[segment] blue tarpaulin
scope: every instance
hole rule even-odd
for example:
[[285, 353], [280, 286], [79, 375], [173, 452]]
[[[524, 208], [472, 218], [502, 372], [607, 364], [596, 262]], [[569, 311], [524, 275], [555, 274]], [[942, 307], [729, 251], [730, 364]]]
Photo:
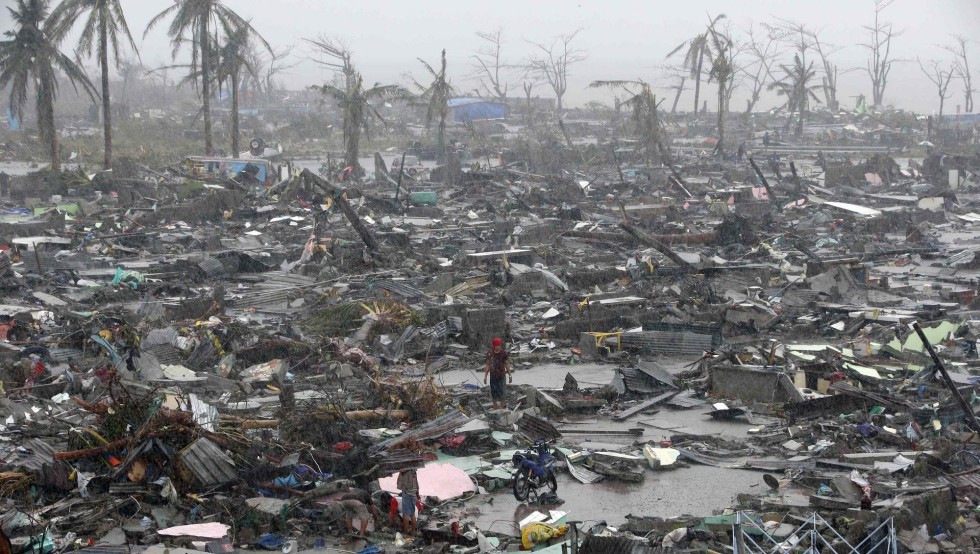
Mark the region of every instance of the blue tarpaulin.
[[506, 117], [507, 113], [507, 105], [500, 102], [495, 102], [479, 98], [456, 98], [449, 100], [448, 105], [453, 110], [454, 120], [457, 122], [467, 122], [476, 120], [497, 119], [502, 119]]

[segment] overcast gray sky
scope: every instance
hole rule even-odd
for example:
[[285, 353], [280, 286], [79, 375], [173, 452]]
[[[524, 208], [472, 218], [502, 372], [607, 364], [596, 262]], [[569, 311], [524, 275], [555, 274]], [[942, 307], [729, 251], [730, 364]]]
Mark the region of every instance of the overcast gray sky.
[[[471, 54], [482, 45], [474, 33], [503, 27], [505, 41], [503, 54], [507, 61], [518, 62], [532, 51], [527, 41], [548, 42], [556, 35], [583, 28], [574, 45], [588, 52], [588, 59], [572, 68], [567, 101], [574, 106], [595, 98], [611, 104], [610, 91], [585, 89], [595, 79], [642, 79], [667, 87], [657, 68], [672, 48], [703, 30], [709, 16], [724, 13], [737, 29], [780, 18], [803, 22], [822, 31], [823, 41], [844, 47], [835, 57], [841, 68], [864, 66], [868, 51], [857, 45], [868, 37], [862, 25], [870, 24], [873, 16], [873, 0], [700, 0], [688, 1], [634, 0], [503, 0], [485, 1], [359, 0], [343, 2], [320, 0], [224, 0], [227, 5], [249, 20], [273, 46], [296, 44], [295, 54], [306, 58], [310, 50], [301, 39], [323, 33], [345, 40], [354, 52], [354, 60], [368, 82], [406, 82], [405, 73], [421, 74], [417, 56], [435, 64], [442, 48], [446, 48], [452, 83], [462, 90], [473, 90]], [[922, 112], [933, 112], [938, 106], [934, 89], [922, 74], [915, 59], [950, 58], [936, 44], [949, 43], [951, 34], [973, 35], [980, 18], [980, 0], [896, 0], [882, 15], [905, 33], [894, 41], [893, 56], [909, 61], [895, 66], [886, 94], [886, 103]], [[171, 4], [171, 0], [122, 0], [145, 64], [155, 66], [170, 62], [164, 24], [142, 39], [143, 29], [151, 17]], [[841, 75], [838, 96], [844, 106], [854, 105], [852, 96], [863, 93], [870, 97], [870, 83], [864, 70]], [[321, 82], [329, 77], [324, 69], [305, 61], [284, 78], [292, 88]], [[962, 99], [961, 85], [953, 83], [956, 94], [947, 104], [951, 112]], [[974, 43], [973, 67], [980, 72], [980, 44]], [[0, 13], [0, 29], [10, 29], [9, 15]], [[693, 94], [688, 90], [681, 104], [689, 110]], [[744, 106], [744, 96], [737, 93], [732, 108]], [[514, 75], [512, 89], [520, 94], [520, 78]], [[763, 108], [776, 103], [772, 96], [763, 102]]]

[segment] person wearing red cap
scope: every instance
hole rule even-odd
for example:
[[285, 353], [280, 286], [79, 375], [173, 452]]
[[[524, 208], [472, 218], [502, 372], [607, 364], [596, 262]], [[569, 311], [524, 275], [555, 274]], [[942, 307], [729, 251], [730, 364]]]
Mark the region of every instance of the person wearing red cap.
[[506, 390], [506, 381], [508, 374], [510, 377], [510, 382], [512, 382], [512, 374], [509, 363], [508, 355], [500, 338], [494, 338], [491, 347], [486, 356], [485, 370], [484, 375], [484, 384], [487, 384], [489, 375], [490, 391], [494, 409], [498, 409], [506, 406], [505, 398]]

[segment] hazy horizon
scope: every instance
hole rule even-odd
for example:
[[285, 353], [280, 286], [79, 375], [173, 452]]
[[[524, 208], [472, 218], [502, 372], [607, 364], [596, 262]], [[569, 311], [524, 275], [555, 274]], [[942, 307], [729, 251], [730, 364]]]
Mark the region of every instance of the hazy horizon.
[[[870, 24], [874, 14], [872, 0], [803, 2], [759, 0], [749, 3], [734, 3], [717, 0], [674, 4], [631, 0], [612, 2], [585, 0], [571, 2], [502, 0], [492, 3], [438, 4], [414, 1], [374, 0], [336, 4], [313, 0], [226, 0], [225, 4], [250, 21], [274, 48], [291, 44], [298, 65], [280, 78], [288, 88], [294, 89], [322, 83], [332, 78], [328, 71], [309, 60], [312, 50], [303, 40], [321, 34], [343, 40], [353, 52], [353, 61], [368, 82], [409, 84], [406, 74], [421, 75], [420, 57], [435, 65], [443, 47], [447, 50], [448, 70], [453, 84], [462, 95], [470, 95], [478, 85], [472, 77], [472, 54], [482, 45], [475, 33], [503, 28], [505, 62], [520, 63], [534, 48], [526, 41], [550, 42], [555, 36], [583, 28], [572, 45], [588, 52], [588, 59], [571, 67], [565, 104], [575, 107], [593, 99], [611, 105], [611, 91], [586, 88], [592, 80], [642, 79], [652, 83], [661, 95], [674, 96], [657, 66], [681, 64], [683, 53], [665, 61], [666, 53], [703, 30], [710, 15], [724, 14], [739, 36], [751, 23], [776, 22], [776, 18], [802, 23], [821, 31], [821, 40], [842, 48], [833, 57], [841, 69], [837, 96], [843, 107], [853, 107], [856, 95], [871, 96], [870, 80], [863, 68], [868, 51], [857, 45], [869, 34], [861, 26]], [[950, 43], [952, 34], [970, 35], [972, 24], [980, 20], [980, 1], [964, 0], [925, 3], [897, 0], [883, 12], [883, 19], [905, 33], [894, 39], [892, 58], [904, 61], [895, 65], [885, 95], [885, 104], [929, 114], [938, 111], [938, 98], [933, 86], [922, 73], [915, 58], [951, 60], [951, 55], [936, 45]], [[169, 20], [157, 25], [144, 39], [143, 32], [150, 19], [173, 3], [168, 0], [123, 1], [123, 6], [144, 64], [150, 68], [172, 64], [166, 31]], [[963, 100], [962, 84], [954, 80], [945, 111], [952, 114]], [[743, 84], [734, 94], [731, 110], [743, 111], [748, 92]], [[687, 112], [692, 108], [693, 91], [689, 85], [677, 107]], [[702, 97], [713, 111], [714, 85], [702, 85]], [[765, 93], [757, 110], [781, 104], [772, 93]], [[511, 96], [523, 95], [517, 72], [510, 81]], [[554, 97], [553, 92], [543, 82], [535, 88], [535, 96]], [[980, 43], [973, 42], [971, 60], [980, 69]], [[11, 29], [10, 17], [5, 9], [0, 14], [0, 30]], [[69, 37], [64, 48], [73, 46], [75, 37]], [[86, 67], [95, 68], [95, 60], [86, 60]], [[785, 47], [786, 61], [791, 57], [791, 48]]]

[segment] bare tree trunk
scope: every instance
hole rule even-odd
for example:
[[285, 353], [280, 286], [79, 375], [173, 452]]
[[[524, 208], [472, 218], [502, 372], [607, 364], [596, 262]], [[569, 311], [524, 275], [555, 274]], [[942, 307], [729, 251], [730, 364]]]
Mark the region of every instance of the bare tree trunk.
[[724, 81], [719, 82], [718, 93], [718, 113], [717, 117], [718, 141], [716, 147], [720, 157], [724, 159], [724, 124], [725, 102], [725, 92]]
[[240, 152], [239, 139], [239, 102], [238, 75], [231, 75], [231, 82], [232, 105], [231, 134], [231, 157], [237, 158]]
[[695, 83], [694, 110], [694, 115], [697, 116], [699, 108], [701, 77], [702, 68], [703, 60], [703, 51], [699, 57], [697, 66], [696, 70]]
[[345, 153], [346, 165], [354, 169], [355, 174], [359, 175], [359, 140], [361, 131], [360, 122], [354, 122], [349, 131], [349, 135], [346, 139], [346, 149]]
[[53, 92], [49, 86], [42, 83], [38, 89], [38, 120], [39, 128], [42, 138], [47, 140], [49, 145], [49, 153], [51, 157], [51, 169], [56, 171], [61, 170], [58, 139], [54, 119]]
[[100, 21], [101, 77], [104, 144], [104, 158], [103, 167], [106, 171], [112, 168], [112, 135], [111, 112], [110, 91], [109, 89], [108, 46], [107, 28], [104, 16]]
[[212, 127], [210, 108], [210, 65], [209, 60], [210, 52], [210, 38], [208, 32], [208, 18], [202, 16], [200, 27], [201, 68], [202, 78], [202, 91], [203, 103], [202, 107], [204, 120], [205, 150], [206, 155], [211, 156], [214, 152], [213, 146]]
[[680, 82], [677, 87], [677, 91], [674, 98], [671, 111], [672, 115], [676, 113], [679, 99], [683, 92], [686, 78], [682, 76]]

